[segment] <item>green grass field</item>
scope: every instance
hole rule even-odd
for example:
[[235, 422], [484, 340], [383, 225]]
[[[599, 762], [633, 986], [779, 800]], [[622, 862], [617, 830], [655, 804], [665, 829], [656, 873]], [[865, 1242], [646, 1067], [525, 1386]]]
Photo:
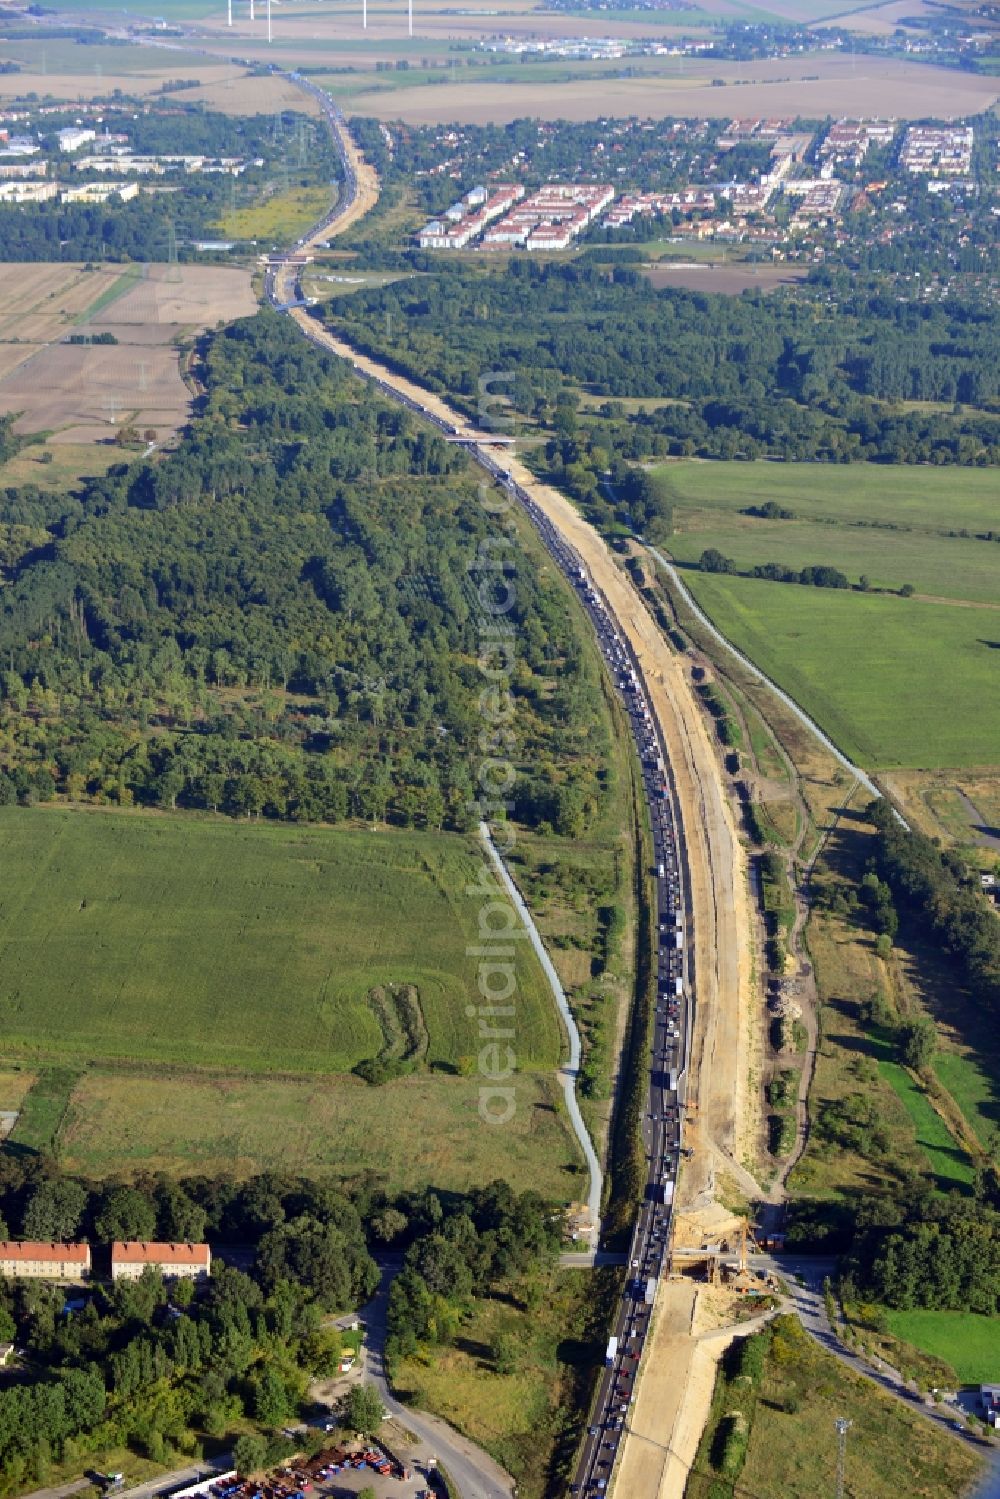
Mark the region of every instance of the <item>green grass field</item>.
[[[993, 604], [1000, 601], [1000, 545], [969, 539], [939, 537], [923, 531], [890, 531], [852, 525], [835, 525], [819, 520], [772, 521], [704, 510], [685, 513], [670, 541], [670, 552], [679, 562], [696, 564], [705, 548], [716, 548], [734, 560], [740, 572], [772, 562], [796, 569], [819, 563], [839, 568], [854, 585], [865, 574], [872, 588], [896, 591], [908, 582], [921, 594]], [[981, 624], [999, 623], [987, 617]]]
[[516, 1113], [503, 1129], [484, 1124], [478, 1111], [480, 1079], [433, 1074], [415, 1075], [373, 1088], [354, 1076], [292, 1081], [286, 1079], [155, 1075], [91, 1068], [78, 1079], [55, 1137], [61, 1167], [92, 1179], [155, 1170], [170, 1174], [245, 1175], [264, 1170], [349, 1177], [373, 1170], [391, 1189], [411, 1190], [430, 1182], [445, 1190], [463, 1190], [501, 1176], [522, 1191], [531, 1188], [556, 1201], [573, 1201], [581, 1195], [578, 1149], [567, 1126], [555, 1080], [525, 1071], [514, 1077]]
[[927, 1098], [904, 1067], [892, 1061], [880, 1060], [879, 1072], [890, 1084], [903, 1103], [914, 1126], [917, 1146], [926, 1154], [940, 1189], [944, 1191], [971, 1186], [975, 1178], [975, 1170], [967, 1155], [957, 1145], [942, 1119], [935, 1111]]
[[969, 1313], [929, 1310], [898, 1311], [888, 1310], [886, 1314], [889, 1330], [896, 1337], [951, 1364], [963, 1383], [975, 1384], [1000, 1382], [1000, 1319]]
[[772, 499], [802, 518], [844, 522], [871, 521], [936, 531], [943, 529], [997, 529], [997, 476], [995, 470], [861, 464], [839, 465], [803, 463], [745, 462], [706, 462], [693, 460], [663, 465], [660, 471], [668, 475], [682, 499], [683, 506], [731, 513]]
[[686, 578], [696, 598], [721, 631], [798, 701], [849, 757], [870, 768], [932, 768], [995, 763], [1000, 732], [1000, 612], [693, 572]]
[[[380, 1052], [383, 1036], [365, 995], [375, 984], [416, 984], [430, 1037], [427, 1063], [454, 1067], [479, 1051], [476, 1025], [464, 1012], [477, 993], [475, 960], [464, 953], [476, 940], [477, 903], [464, 893], [483, 865], [476, 841], [457, 836], [241, 824], [195, 818], [3, 807], [0, 811], [0, 855], [5, 877], [0, 906], [0, 1017], [7, 1056], [74, 1064], [97, 1060], [256, 1072], [339, 1073]], [[562, 1050], [559, 1024], [539, 966], [528, 952], [517, 958], [516, 1052], [521, 1069], [554, 1068]]]
[[995, 1052], [979, 1057], [950, 1049], [939, 1050], [934, 1059], [933, 1068], [940, 1081], [955, 1100], [980, 1142], [988, 1149], [1000, 1126], [1000, 1061]]

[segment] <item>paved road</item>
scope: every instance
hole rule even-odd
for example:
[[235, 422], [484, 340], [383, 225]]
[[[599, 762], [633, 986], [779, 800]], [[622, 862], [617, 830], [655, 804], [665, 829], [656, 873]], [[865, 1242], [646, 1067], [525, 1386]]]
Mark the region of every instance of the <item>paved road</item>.
[[[194, 1483], [218, 1473], [227, 1471], [232, 1467], [231, 1454], [224, 1455], [163, 1474], [142, 1484], [117, 1491], [117, 1499], [151, 1499], [170, 1490]], [[22, 1499], [68, 1499], [71, 1495], [92, 1488], [91, 1480], [84, 1477], [58, 1487], [39, 1489]]]
[[[885, 1364], [876, 1366], [848, 1350], [837, 1337], [828, 1318], [822, 1289], [824, 1278], [833, 1274], [836, 1261], [813, 1256], [751, 1256], [753, 1265], [766, 1267], [781, 1278], [787, 1286], [796, 1313], [805, 1329], [825, 1351], [833, 1355], [854, 1372], [878, 1385], [889, 1394], [906, 1402], [910, 1407], [957, 1439], [966, 1442], [982, 1455], [982, 1443], [962, 1424], [956, 1430], [956, 1415], [953, 1408], [926, 1404], [922, 1396], [910, 1390], [896, 1370]], [[1000, 1499], [1000, 1473], [997, 1488], [993, 1499]]]
[[561, 984], [529, 909], [492, 839], [488, 825], [484, 821], [480, 826], [480, 833], [498, 877], [506, 889], [521, 919], [547, 979], [569, 1039], [569, 1056], [567, 1064], [560, 1069], [560, 1079], [571, 1124], [587, 1163], [589, 1176], [588, 1207], [591, 1246], [596, 1248], [600, 1238], [600, 1215], [603, 1190], [603, 1173], [579, 1107], [576, 1091], [581, 1059], [581, 1041], [579, 1032]]
[[456, 1432], [443, 1421], [405, 1406], [392, 1395], [385, 1373], [384, 1354], [389, 1288], [398, 1269], [397, 1265], [390, 1263], [383, 1266], [382, 1280], [376, 1296], [360, 1313], [366, 1328], [365, 1350], [366, 1376], [377, 1389], [388, 1412], [419, 1439], [425, 1449], [424, 1456], [435, 1456], [447, 1471], [463, 1499], [511, 1499], [516, 1493], [516, 1487], [511, 1477], [482, 1450]]

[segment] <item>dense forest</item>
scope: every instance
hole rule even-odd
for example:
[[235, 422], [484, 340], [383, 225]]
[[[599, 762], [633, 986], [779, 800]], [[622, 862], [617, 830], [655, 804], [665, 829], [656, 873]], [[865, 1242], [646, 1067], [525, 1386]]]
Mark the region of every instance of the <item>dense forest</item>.
[[876, 864], [897, 905], [912, 913], [924, 932], [931, 933], [972, 990], [979, 1003], [1000, 1021], [1000, 922], [979, 889], [975, 872], [970, 876], [961, 858], [939, 848], [929, 837], [901, 826], [885, 801], [871, 803], [867, 815], [878, 831]]
[[[827, 275], [806, 287], [768, 296], [748, 292], [738, 297], [656, 289], [633, 269], [518, 261], [486, 273], [458, 266], [328, 304], [325, 315], [361, 346], [455, 400], [471, 403], [483, 370], [515, 369], [515, 408], [553, 433], [546, 454], [549, 470], [583, 498], [599, 499], [599, 473], [611, 457], [685, 456], [985, 464], [1000, 462], [994, 410], [1000, 402], [1000, 325], [987, 302], [955, 297], [935, 302], [909, 301], [873, 280], [851, 284]], [[625, 415], [615, 398], [656, 397], [665, 405]], [[609, 398], [595, 413], [576, 410], [579, 390]], [[898, 402], [950, 403], [953, 411], [900, 410]]]
[[[519, 1197], [502, 1181], [442, 1200], [431, 1190], [388, 1196], [367, 1177], [349, 1185], [271, 1174], [237, 1183], [227, 1179], [142, 1177], [131, 1183], [92, 1183], [60, 1175], [42, 1160], [0, 1155], [0, 1203], [4, 1231], [47, 1239], [93, 1239], [96, 1275], [107, 1276], [107, 1244], [113, 1239], [204, 1240], [223, 1246], [204, 1289], [183, 1281], [166, 1288], [158, 1272], [147, 1270], [139, 1281], [97, 1284], [65, 1312], [66, 1288], [28, 1281], [0, 1284], [0, 1337], [32, 1351], [21, 1377], [0, 1390], [0, 1492], [46, 1482], [52, 1461], [85, 1464], [88, 1453], [123, 1444], [159, 1462], [175, 1454], [200, 1455], [207, 1441], [226, 1451], [235, 1432], [259, 1431], [257, 1466], [293, 1451], [281, 1428], [309, 1411], [309, 1379], [335, 1374], [342, 1346], [338, 1331], [324, 1322], [325, 1314], [364, 1306], [380, 1278], [371, 1251], [406, 1250], [406, 1268], [393, 1302], [397, 1349], [402, 1346], [404, 1305], [447, 1307], [453, 1332], [468, 1304], [553, 1261], [560, 1230], [545, 1202], [528, 1192]], [[226, 1263], [225, 1244], [237, 1244], [240, 1269]], [[439, 1319], [436, 1341], [448, 1341], [444, 1320]]]
[[982, 1202], [956, 1195], [944, 1196], [916, 1193], [896, 1199], [864, 1199], [859, 1207], [852, 1250], [842, 1272], [853, 1279], [866, 1296], [891, 1307], [903, 1309], [924, 1308], [976, 1312], [987, 1315], [1000, 1314], [1000, 1214]]
[[[187, 105], [172, 105], [109, 120], [109, 126], [128, 135], [130, 148], [138, 154], [174, 153], [241, 157], [250, 164], [238, 180], [221, 174], [184, 173], [182, 191], [166, 191], [172, 180], [157, 179], [152, 192], [123, 203], [118, 197], [100, 204], [50, 202], [0, 205], [0, 261], [167, 261], [173, 236], [182, 259], [194, 254], [188, 241], [209, 236], [227, 210], [284, 188], [330, 181], [337, 169], [328, 137], [300, 115], [233, 117]], [[77, 170], [55, 154], [51, 174], [66, 182], [101, 180], [102, 174]], [[75, 121], [71, 115], [45, 120], [46, 138], [54, 145], [54, 131]], [[303, 131], [308, 132], [308, 152], [304, 148]]]
[[265, 311], [206, 339], [201, 375], [208, 392], [187, 436], [168, 457], [117, 466], [70, 501], [26, 489], [0, 499], [0, 536], [7, 579], [0, 601], [0, 802], [52, 796], [205, 808], [282, 818], [335, 820], [346, 815], [433, 827], [471, 825], [480, 752], [479, 591], [484, 559], [506, 547], [516, 581], [514, 605], [505, 617], [517, 637], [509, 743], [520, 772], [513, 796], [519, 818], [570, 833], [580, 831], [597, 805], [604, 752], [599, 677], [583, 651], [568, 597], [527, 537], [515, 546], [483, 507], [465, 456], [358, 381], [344, 362], [313, 349], [287, 320]]

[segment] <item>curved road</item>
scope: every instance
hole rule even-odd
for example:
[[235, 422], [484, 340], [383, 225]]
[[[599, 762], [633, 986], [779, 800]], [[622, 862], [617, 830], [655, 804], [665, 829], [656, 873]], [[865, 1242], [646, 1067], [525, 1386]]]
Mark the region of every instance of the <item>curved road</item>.
[[464, 1438], [443, 1421], [403, 1405], [392, 1393], [385, 1373], [384, 1358], [389, 1289], [399, 1266], [383, 1263], [381, 1285], [373, 1299], [360, 1313], [365, 1325], [365, 1369], [368, 1380], [376, 1387], [389, 1414], [415, 1435], [431, 1455], [439, 1459], [462, 1499], [512, 1499], [517, 1490], [512, 1478], [480, 1448]]
[[572, 1126], [587, 1162], [589, 1174], [588, 1206], [591, 1244], [596, 1252], [600, 1236], [600, 1213], [603, 1188], [602, 1170], [579, 1108], [576, 1091], [581, 1059], [581, 1044], [580, 1035], [557, 974], [538, 931], [530, 911], [493, 841], [487, 823], [480, 823], [480, 833], [491, 861], [522, 921], [550, 986], [569, 1038], [569, 1059], [560, 1070], [560, 1080]]

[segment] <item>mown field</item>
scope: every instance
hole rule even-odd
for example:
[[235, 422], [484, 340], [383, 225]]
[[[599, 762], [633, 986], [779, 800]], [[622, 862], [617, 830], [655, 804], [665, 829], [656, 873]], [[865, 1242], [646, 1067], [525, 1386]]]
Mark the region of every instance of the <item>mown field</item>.
[[664, 465], [659, 471], [667, 474], [687, 507], [735, 514], [742, 508], [774, 500], [803, 518], [847, 522], [881, 522], [927, 530], [997, 528], [997, 475], [991, 470], [862, 464], [843, 465], [758, 462], [703, 462], [694, 460]]
[[970, 539], [935, 536], [922, 531], [892, 531], [857, 525], [836, 525], [820, 520], [768, 520], [735, 515], [722, 517], [706, 509], [685, 515], [680, 523], [683, 528], [671, 538], [670, 551], [678, 561], [695, 565], [706, 548], [715, 548], [734, 560], [740, 572], [772, 562], [796, 569], [819, 563], [839, 568], [855, 586], [864, 574], [873, 590], [897, 590], [909, 583], [920, 594], [995, 604], [1000, 598], [1000, 545]]
[[797, 700], [849, 757], [870, 768], [986, 765], [996, 760], [1000, 734], [1000, 612], [690, 571], [686, 578], [696, 599], [722, 632]]
[[[734, 560], [740, 572], [773, 561], [794, 569], [817, 563], [838, 567], [854, 584], [865, 574], [872, 588], [897, 590], [908, 582], [921, 594], [993, 604], [1000, 602], [1000, 545], [975, 538], [1000, 528], [996, 502], [997, 480], [989, 471], [905, 466], [690, 462], [661, 467], [679, 496], [670, 551], [679, 562], [695, 564], [704, 549], [715, 547]], [[771, 501], [794, 513], [791, 519], [769, 520], [740, 513]]]
[[932, 1355], [944, 1360], [953, 1367], [962, 1382], [972, 1384], [996, 1382], [1000, 1379], [1000, 1319], [969, 1313], [931, 1310], [897, 1311], [887, 1310], [886, 1315], [889, 1331], [898, 1338]]
[[[373, 1087], [352, 1076], [304, 1080], [140, 1074], [91, 1068], [75, 1078], [60, 1117], [36, 1121], [51, 1124], [62, 1168], [94, 1179], [160, 1169], [168, 1174], [247, 1175], [260, 1170], [350, 1176], [372, 1171], [394, 1189], [414, 1189], [432, 1181], [443, 1190], [464, 1190], [500, 1177], [561, 1202], [579, 1199], [578, 1149], [567, 1127], [555, 1079], [525, 1070], [515, 1075], [515, 1114], [502, 1129], [486, 1125], [479, 1115], [479, 1079], [434, 1073], [412, 1076]], [[14, 1141], [28, 1144], [19, 1122]], [[32, 1138], [33, 1147], [42, 1150], [48, 1142]]]
[[[346, 1071], [382, 1050], [383, 1036], [366, 996], [374, 985], [415, 984], [429, 1034], [427, 1065], [462, 1069], [478, 1050], [476, 1029], [464, 1010], [476, 994], [476, 961], [464, 952], [476, 939], [477, 904], [464, 893], [482, 865], [474, 840], [442, 835], [254, 825], [197, 819], [4, 807], [0, 812], [0, 855], [5, 877], [0, 903], [0, 1018], [8, 1057], [82, 1063], [101, 1059], [199, 1069], [320, 1074]], [[517, 958], [517, 1057], [523, 1070], [552, 1069], [560, 1058], [560, 1028], [539, 967], [528, 953]]]

